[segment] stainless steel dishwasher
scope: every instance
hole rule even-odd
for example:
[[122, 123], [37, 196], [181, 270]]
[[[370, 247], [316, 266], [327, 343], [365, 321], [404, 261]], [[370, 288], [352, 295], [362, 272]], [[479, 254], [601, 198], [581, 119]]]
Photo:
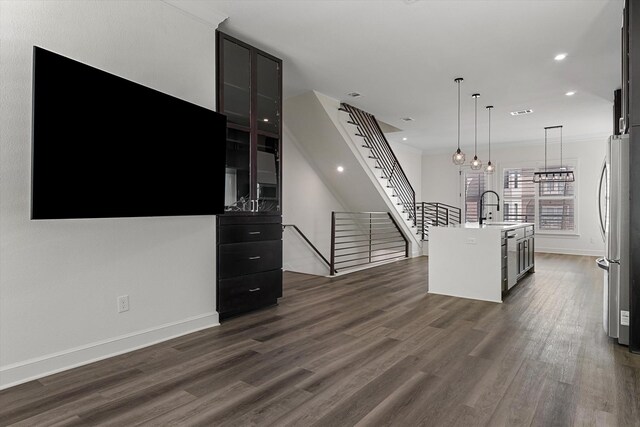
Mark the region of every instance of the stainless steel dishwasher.
[[507, 231], [507, 275], [508, 279], [507, 284], [508, 289], [512, 288], [517, 282], [519, 271], [519, 262], [520, 246], [525, 236], [525, 228], [518, 228], [516, 229]]

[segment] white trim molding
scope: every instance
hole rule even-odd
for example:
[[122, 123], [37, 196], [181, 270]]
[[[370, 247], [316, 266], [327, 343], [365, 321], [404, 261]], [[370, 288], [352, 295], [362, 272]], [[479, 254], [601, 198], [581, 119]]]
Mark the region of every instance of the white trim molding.
[[162, 0], [167, 4], [172, 6], [180, 10], [195, 19], [216, 30], [220, 24], [225, 21], [228, 17], [227, 15], [213, 8], [214, 2], [203, 1], [199, 0]]
[[0, 390], [4, 389], [60, 372], [146, 347], [181, 336], [219, 325], [219, 317], [217, 311], [192, 317], [182, 320], [96, 342], [32, 359], [0, 367]]
[[536, 247], [535, 250], [536, 253], [542, 253], [561, 254], [566, 255], [589, 256], [597, 257], [605, 255], [602, 251], [598, 250], [579, 249], [573, 248], [556, 248]]

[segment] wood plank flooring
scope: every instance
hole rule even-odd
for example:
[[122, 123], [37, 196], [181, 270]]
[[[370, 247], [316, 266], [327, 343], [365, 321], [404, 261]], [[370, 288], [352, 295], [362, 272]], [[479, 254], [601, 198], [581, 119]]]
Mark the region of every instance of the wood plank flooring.
[[482, 426], [554, 426], [640, 426], [640, 358], [606, 337], [602, 329], [602, 276], [591, 257], [539, 254], [535, 272], [512, 290], [503, 304], [498, 304], [427, 294], [427, 257], [409, 259], [332, 279], [287, 272], [281, 305], [226, 322], [222, 325], [147, 348], [34, 381], [0, 392], [0, 425], [46, 426], [76, 425], [355, 426]]

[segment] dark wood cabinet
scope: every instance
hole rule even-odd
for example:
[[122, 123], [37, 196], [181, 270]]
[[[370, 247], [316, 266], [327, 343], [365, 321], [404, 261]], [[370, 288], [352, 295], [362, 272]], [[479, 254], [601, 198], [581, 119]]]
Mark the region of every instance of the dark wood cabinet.
[[219, 31], [216, 33], [217, 53], [217, 110], [227, 116], [226, 162], [225, 173], [225, 214], [217, 217], [217, 308], [221, 320], [256, 309], [276, 304], [278, 298], [282, 296], [281, 154], [282, 132], [282, 60]]
[[282, 297], [282, 234], [281, 215], [249, 215], [223, 215], [217, 217], [217, 310], [222, 320], [253, 310], [277, 304], [277, 298]]
[[272, 214], [281, 212], [281, 164], [282, 122], [282, 60], [226, 34], [218, 31], [216, 35], [217, 39], [217, 111], [227, 115], [227, 124], [225, 192], [225, 212], [242, 214], [247, 212]]

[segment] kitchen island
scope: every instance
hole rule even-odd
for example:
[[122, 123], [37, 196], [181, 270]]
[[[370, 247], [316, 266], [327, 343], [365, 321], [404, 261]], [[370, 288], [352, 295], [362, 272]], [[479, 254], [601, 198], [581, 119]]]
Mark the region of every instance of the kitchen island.
[[468, 223], [445, 227], [430, 227], [429, 232], [429, 293], [440, 294], [502, 303], [503, 294], [510, 289], [526, 274], [534, 271], [535, 263], [534, 251], [535, 243], [535, 228], [533, 223]]

